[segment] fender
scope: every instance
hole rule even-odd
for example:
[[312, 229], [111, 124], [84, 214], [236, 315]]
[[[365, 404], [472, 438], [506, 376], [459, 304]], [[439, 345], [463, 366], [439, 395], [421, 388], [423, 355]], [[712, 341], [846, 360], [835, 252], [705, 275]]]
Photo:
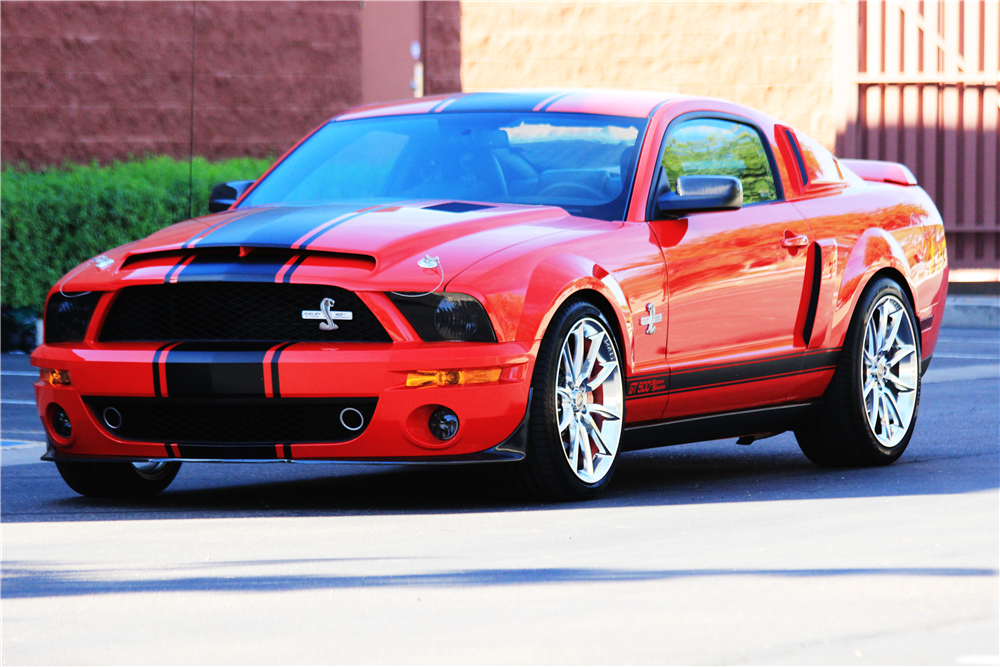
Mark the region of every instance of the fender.
[[615, 322], [624, 339], [623, 348], [630, 351], [632, 344], [631, 312], [622, 288], [611, 273], [590, 259], [576, 255], [561, 254], [546, 257], [535, 256], [534, 266], [529, 269], [530, 275], [518, 295], [511, 291], [480, 294], [464, 287], [450, 285], [448, 289], [459, 290], [480, 298], [488, 304], [501, 340], [537, 341], [542, 339], [553, 316], [566, 300], [578, 292], [588, 290], [600, 294], [611, 307], [615, 315]]
[[636, 337], [639, 318], [646, 316], [646, 305], [652, 303], [659, 313], [666, 313], [666, 268], [659, 246], [651, 241], [651, 232], [645, 223], [621, 223], [612, 230], [575, 229], [562, 232], [566, 241], [554, 245], [552, 236], [534, 240], [494, 254], [471, 266], [448, 283], [447, 289], [482, 296], [500, 341], [540, 341], [556, 310], [572, 295], [584, 290], [599, 296], [607, 303], [606, 313], [621, 334], [622, 352], [630, 373], [636, 365], [664, 366], [665, 362], [666, 320], [655, 336]]
[[[613, 309], [617, 326], [623, 338], [623, 350], [632, 350], [631, 310], [620, 285], [611, 273], [592, 260], [582, 257], [570, 255], [558, 255], [548, 258], [537, 266], [529, 284], [529, 293], [536, 295], [525, 310], [532, 314], [522, 318], [517, 335], [518, 340], [541, 340], [553, 316], [564, 303], [576, 293], [587, 290], [599, 293]], [[557, 285], [562, 285], [556, 292], [550, 288]]]
[[850, 317], [864, 289], [876, 273], [884, 269], [893, 269], [903, 276], [904, 282], [903, 288], [912, 301], [913, 291], [910, 267], [901, 246], [893, 236], [882, 229], [870, 228], [861, 234], [844, 263], [844, 267], [827, 337], [828, 344], [838, 346], [843, 344], [850, 322]]

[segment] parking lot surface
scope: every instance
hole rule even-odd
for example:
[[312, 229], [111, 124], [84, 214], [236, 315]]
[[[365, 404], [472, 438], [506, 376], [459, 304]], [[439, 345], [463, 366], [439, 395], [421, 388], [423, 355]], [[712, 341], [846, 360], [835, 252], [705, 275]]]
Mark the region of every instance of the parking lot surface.
[[52, 464], [37, 462], [44, 436], [31, 403], [33, 374], [25, 356], [3, 355], [0, 514], [2, 518], [2, 664], [539, 663], [997, 664], [1000, 651], [1000, 336], [996, 330], [946, 329], [925, 382], [916, 433], [901, 461], [884, 469], [822, 470], [804, 459], [790, 433], [742, 447], [729, 440], [624, 454], [608, 494], [590, 503], [539, 505], [511, 501], [486, 466], [418, 467], [356, 465], [186, 464], [165, 494], [142, 502], [85, 499], [66, 488]]

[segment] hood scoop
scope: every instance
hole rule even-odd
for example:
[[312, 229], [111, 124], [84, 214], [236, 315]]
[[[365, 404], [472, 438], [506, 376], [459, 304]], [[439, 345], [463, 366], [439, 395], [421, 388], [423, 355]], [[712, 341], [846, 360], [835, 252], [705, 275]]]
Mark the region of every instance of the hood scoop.
[[492, 208], [496, 208], [496, 206], [488, 205], [476, 204], [461, 202], [449, 202], [431, 206], [423, 207], [423, 210], [429, 210], [456, 213], [464, 213]]
[[297, 267], [307, 262], [312, 266], [334, 269], [352, 269], [370, 272], [375, 270], [377, 263], [374, 257], [362, 254], [319, 251], [297, 251], [282, 249], [240, 246], [230, 247], [207, 248], [196, 251], [173, 250], [129, 255], [118, 271], [123, 272], [155, 267], [170, 266], [178, 269], [177, 274], [184, 276], [185, 280], [203, 280], [212, 281], [223, 280], [272, 282], [283, 268], [293, 264]]

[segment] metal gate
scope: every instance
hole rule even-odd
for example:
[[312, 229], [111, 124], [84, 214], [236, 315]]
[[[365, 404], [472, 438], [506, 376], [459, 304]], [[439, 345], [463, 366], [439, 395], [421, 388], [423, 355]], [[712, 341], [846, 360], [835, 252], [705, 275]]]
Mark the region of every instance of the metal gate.
[[839, 149], [843, 156], [904, 162], [935, 201], [945, 221], [950, 263], [953, 268], [1000, 268], [1000, 138], [1000, 78], [1000, 1], [992, 0], [861, 1], [857, 3], [857, 65], [855, 82], [856, 110], [850, 109]]

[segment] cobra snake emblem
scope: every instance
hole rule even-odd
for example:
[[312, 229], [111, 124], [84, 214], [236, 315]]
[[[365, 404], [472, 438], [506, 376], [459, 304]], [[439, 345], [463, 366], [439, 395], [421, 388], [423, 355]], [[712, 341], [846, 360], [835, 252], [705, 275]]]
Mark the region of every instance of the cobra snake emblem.
[[321, 301], [320, 310], [326, 321], [319, 323], [319, 329], [327, 331], [337, 330], [338, 328], [333, 319], [332, 310], [335, 304], [335, 300], [331, 298], [325, 298]]

